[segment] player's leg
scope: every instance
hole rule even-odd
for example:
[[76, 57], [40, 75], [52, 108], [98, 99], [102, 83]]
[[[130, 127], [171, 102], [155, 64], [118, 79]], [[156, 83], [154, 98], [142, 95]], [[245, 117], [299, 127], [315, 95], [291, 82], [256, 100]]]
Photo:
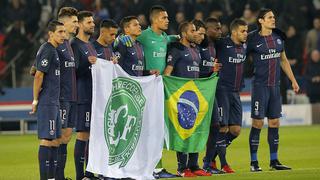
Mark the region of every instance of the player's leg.
[[176, 152], [177, 160], [178, 163], [177, 174], [182, 177], [195, 177], [197, 176], [193, 174], [190, 169], [188, 169], [187, 165], [188, 157], [188, 153], [180, 152]]
[[78, 111], [77, 115], [78, 114], [76, 122], [76, 128], [77, 134], [74, 151], [74, 158], [76, 173], [76, 179], [79, 180], [83, 179], [85, 176], [84, 170], [85, 166], [85, 157], [87, 145], [89, 138], [90, 120], [91, 108], [87, 108], [91, 105], [85, 104], [78, 104]]
[[[227, 118], [228, 131], [225, 136], [226, 140], [226, 147], [228, 147], [231, 143], [240, 133], [242, 121], [242, 107], [240, 99], [239, 93], [229, 92], [228, 95], [230, 103], [228, 107], [224, 109], [230, 109], [228, 110], [229, 114], [228, 119]], [[222, 166], [222, 170], [227, 173], [234, 173], [235, 171], [231, 168], [229, 164], [224, 165], [226, 166]]]
[[38, 120], [38, 138], [40, 139], [40, 143], [38, 155], [39, 160], [40, 172], [40, 179], [55, 179], [55, 174], [57, 162], [57, 150], [60, 143], [58, 139], [61, 135], [61, 127], [58, 110], [58, 106], [43, 106], [39, 105], [37, 114]]
[[200, 168], [199, 167], [198, 163], [199, 153], [189, 153], [188, 161], [187, 165], [188, 169], [190, 169], [193, 174], [197, 176], [211, 176], [211, 173], [204, 170]]
[[207, 143], [206, 152], [205, 156], [203, 159], [203, 169], [213, 174], [218, 174], [222, 172], [218, 169], [217, 170], [216, 162], [211, 160], [215, 159], [216, 149], [216, 139], [218, 135], [220, 127], [219, 122], [218, 108], [216, 100], [213, 106], [213, 108], [211, 122], [209, 135]]
[[58, 150], [58, 165], [56, 175], [57, 179], [65, 179], [64, 171], [67, 157], [67, 145], [68, 143], [71, 139], [73, 124], [72, 114], [71, 107], [72, 109], [70, 102], [60, 102], [60, 110], [59, 110], [61, 122], [62, 129], [61, 130], [61, 136], [60, 141], [61, 143]]
[[268, 139], [270, 154], [270, 166], [271, 170], [290, 170], [291, 168], [287, 166], [283, 165], [279, 162], [278, 155], [279, 135], [279, 128], [280, 124], [279, 119], [281, 116], [281, 102], [280, 87], [276, 86], [274, 87], [270, 87], [270, 100], [268, 106], [268, 111], [267, 115], [268, 119]]
[[252, 126], [250, 132], [249, 139], [250, 153], [251, 161], [250, 165], [250, 169], [252, 172], [261, 171], [263, 170], [259, 167], [257, 153], [259, 145], [260, 137], [260, 133], [263, 126], [263, 120], [265, 116], [265, 109], [267, 100], [269, 97], [266, 87], [256, 86], [252, 89], [251, 110]]
[[231, 170], [228, 165], [226, 157], [226, 134], [228, 131], [228, 120], [230, 117], [230, 101], [230, 92], [225, 91], [221, 90], [218, 90], [216, 95], [217, 95], [216, 99], [217, 99], [219, 118], [220, 127], [218, 135], [217, 133], [217, 138], [216, 143], [217, 153], [219, 157], [221, 165], [221, 170], [227, 173], [233, 173], [233, 171], [228, 171]]
[[231, 144], [234, 139], [235, 139], [240, 135], [242, 122], [242, 106], [239, 93], [231, 93], [233, 94], [232, 96], [233, 100], [232, 101], [232, 105], [230, 111], [230, 118], [228, 122], [228, 131], [226, 135], [226, 139], [227, 147]]
[[40, 176], [40, 180], [48, 180], [49, 178], [53, 178], [53, 174], [52, 170], [50, 166], [51, 152], [51, 144], [50, 140], [42, 139], [40, 139], [40, 141], [38, 153], [39, 168]]
[[240, 125], [230, 124], [228, 126], [229, 129], [226, 135], [226, 138], [227, 148], [230, 144], [231, 146], [232, 141], [234, 140], [240, 135], [241, 131], [241, 127]]

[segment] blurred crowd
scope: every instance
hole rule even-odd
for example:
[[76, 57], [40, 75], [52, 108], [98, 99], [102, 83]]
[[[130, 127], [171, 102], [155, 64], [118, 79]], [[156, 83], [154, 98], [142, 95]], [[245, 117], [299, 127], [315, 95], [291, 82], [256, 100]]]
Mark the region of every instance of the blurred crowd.
[[[118, 22], [125, 16], [132, 15], [136, 15], [139, 19], [143, 29], [148, 26], [148, 11], [150, 7], [156, 4], [164, 6], [169, 14], [170, 26], [167, 33], [172, 34], [176, 34], [179, 23], [186, 20], [199, 19], [203, 20], [209, 17], [216, 17], [222, 22], [224, 35], [228, 35], [228, 24], [235, 18], [240, 17], [248, 22], [250, 31], [255, 29], [256, 17], [260, 8], [264, 7], [272, 9], [275, 13], [277, 17], [277, 26], [287, 34], [286, 48], [287, 56], [298, 81], [300, 78], [307, 93], [320, 96], [320, 69], [315, 67], [319, 67], [320, 35], [320, 0], [156, 0], [152, 1], [148, 0], [5, 0], [7, 1], [0, 1], [0, 77], [1, 82], [8, 73], [3, 71], [6, 65], [12, 60], [19, 50], [25, 51], [17, 62], [17, 74], [21, 74], [23, 67], [28, 66], [35, 56], [34, 50], [39, 48], [39, 41], [43, 40], [43, 30], [47, 22], [55, 17], [59, 8], [63, 6], [71, 6], [81, 10], [89, 10], [94, 12], [97, 25], [101, 19], [111, 18]], [[247, 61], [245, 76], [250, 77], [252, 73], [252, 67], [250, 61]], [[309, 92], [310, 89], [318, 88], [317, 92]], [[42, 32], [42, 36], [36, 36], [38, 32]], [[9, 80], [5, 85], [10, 86]]]

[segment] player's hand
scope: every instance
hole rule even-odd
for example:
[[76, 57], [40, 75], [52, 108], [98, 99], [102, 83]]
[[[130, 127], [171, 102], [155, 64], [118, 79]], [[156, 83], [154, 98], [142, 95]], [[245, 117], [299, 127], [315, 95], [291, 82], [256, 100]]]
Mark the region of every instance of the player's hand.
[[292, 83], [292, 88], [295, 93], [298, 93], [300, 88], [297, 82], [295, 81], [293, 82]]
[[29, 71], [29, 73], [31, 76], [35, 76], [36, 72], [36, 67], [33, 65], [32, 65]]
[[118, 43], [122, 43], [124, 46], [128, 47], [132, 47], [133, 45], [133, 41], [130, 36], [122, 34], [118, 36], [113, 43], [113, 47], [115, 48], [120, 44]]
[[30, 114], [31, 114], [31, 115], [36, 113], [37, 110], [38, 100], [33, 100], [32, 105], [32, 111], [28, 113]]
[[218, 59], [215, 59], [213, 68], [213, 72], [219, 72], [222, 67], [222, 64], [218, 62]]
[[113, 64], [117, 64], [118, 62], [118, 57], [117, 56], [113, 56], [112, 55], [111, 60], [113, 63]]
[[94, 56], [90, 56], [89, 55], [88, 60], [91, 64], [95, 64], [97, 60], [98, 59]]
[[151, 75], [154, 75], [159, 76], [160, 75], [160, 71], [156, 69], [151, 70], [149, 71]]

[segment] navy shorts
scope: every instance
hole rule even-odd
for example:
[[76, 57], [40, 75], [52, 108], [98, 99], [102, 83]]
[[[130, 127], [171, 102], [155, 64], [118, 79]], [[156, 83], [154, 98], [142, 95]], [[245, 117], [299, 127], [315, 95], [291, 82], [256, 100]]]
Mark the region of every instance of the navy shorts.
[[252, 90], [251, 109], [251, 117], [255, 119], [263, 119], [266, 117], [269, 119], [273, 119], [280, 118], [281, 116], [281, 101], [280, 86], [253, 86]]
[[62, 128], [73, 128], [75, 126], [75, 122], [77, 113], [77, 104], [73, 102], [65, 101], [60, 101], [60, 114], [61, 124]]
[[38, 105], [37, 110], [37, 119], [38, 137], [39, 139], [43, 139], [52, 140], [57, 139], [61, 137], [61, 124], [59, 114], [59, 106], [57, 105]]
[[242, 106], [240, 98], [239, 92], [237, 92], [222, 90], [217, 89], [216, 96], [218, 106], [219, 120], [220, 126], [226, 126], [237, 125], [241, 126], [242, 124]]
[[219, 125], [219, 116], [218, 111], [217, 100], [215, 99], [214, 101], [212, 113], [211, 120], [211, 127]]
[[76, 127], [76, 131], [79, 132], [90, 132], [91, 113], [91, 104], [78, 104], [77, 107], [77, 114]]

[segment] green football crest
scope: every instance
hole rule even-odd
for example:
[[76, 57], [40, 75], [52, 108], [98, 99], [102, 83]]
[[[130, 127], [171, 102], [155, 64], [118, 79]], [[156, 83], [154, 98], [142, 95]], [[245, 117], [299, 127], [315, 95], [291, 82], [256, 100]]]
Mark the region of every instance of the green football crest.
[[120, 77], [113, 80], [112, 85], [112, 92], [109, 98], [105, 109], [104, 120], [104, 129], [105, 139], [107, 143], [109, 152], [109, 160], [108, 164], [111, 165], [121, 162], [119, 168], [126, 166], [126, 165], [132, 156], [140, 137], [142, 122], [142, 117], [146, 99], [143, 94], [140, 85], [135, 81], [131, 79], [127, 78]]

